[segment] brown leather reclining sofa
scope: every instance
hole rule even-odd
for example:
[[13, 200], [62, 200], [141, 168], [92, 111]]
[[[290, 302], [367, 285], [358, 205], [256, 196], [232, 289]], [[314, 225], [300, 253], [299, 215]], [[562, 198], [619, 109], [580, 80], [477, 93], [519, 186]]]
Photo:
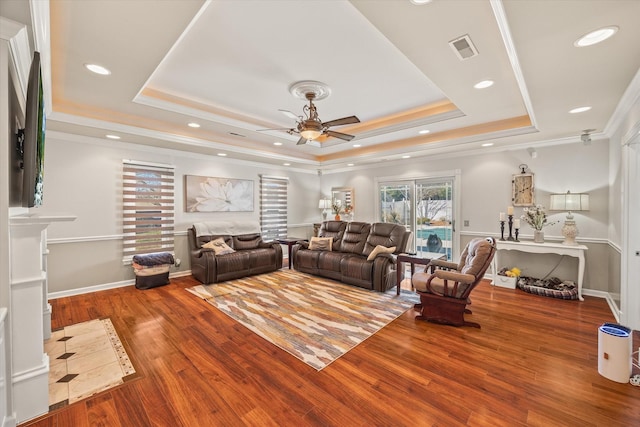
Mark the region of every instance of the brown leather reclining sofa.
[[[309, 248], [310, 242], [299, 242], [292, 247], [292, 253], [294, 269], [302, 272], [329, 278], [360, 287], [377, 291], [384, 292], [396, 285], [395, 255], [404, 252], [411, 234], [403, 225], [384, 223], [376, 223], [372, 224], [360, 222], [326, 221], [322, 223], [317, 237], [332, 237], [332, 246], [330, 251], [326, 247], [315, 250]], [[377, 246], [388, 248], [395, 247], [394, 253], [379, 253], [371, 260], [367, 259]]]
[[[224, 229], [218, 224], [208, 229], [204, 223], [199, 223], [188, 229], [188, 236], [192, 276], [204, 284], [210, 284], [278, 270], [282, 267], [283, 258], [282, 247], [276, 242], [264, 242], [259, 232], [253, 232], [245, 233], [252, 228], [232, 226], [226, 227], [225, 231], [238, 230], [239, 234], [217, 234]], [[214, 248], [202, 247], [220, 238], [224, 239], [225, 243], [233, 252], [216, 255]]]

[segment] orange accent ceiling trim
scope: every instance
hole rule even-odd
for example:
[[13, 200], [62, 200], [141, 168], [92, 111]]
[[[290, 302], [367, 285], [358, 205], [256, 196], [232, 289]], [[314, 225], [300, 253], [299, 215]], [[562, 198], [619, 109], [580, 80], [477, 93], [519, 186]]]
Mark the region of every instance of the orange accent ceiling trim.
[[[377, 129], [391, 126], [410, 121], [420, 120], [425, 118], [459, 110], [454, 104], [448, 100], [444, 100], [397, 113], [364, 122], [359, 123], [348, 126], [343, 126], [335, 130], [343, 133], [352, 134], [359, 134]], [[315, 140], [321, 142], [331, 137], [321, 136]]]
[[362, 147], [331, 154], [316, 156], [317, 161], [322, 162], [357, 156], [377, 154], [386, 150], [394, 150], [406, 148], [414, 148], [432, 143], [472, 136], [489, 133], [507, 130], [527, 127], [532, 125], [530, 117], [527, 114], [522, 116], [455, 129], [388, 142], [367, 147]]
[[280, 126], [270, 122], [257, 120], [256, 118], [244, 115], [210, 105], [202, 103], [166, 93], [161, 91], [149, 88], [146, 88], [141, 91], [140, 95], [147, 97], [193, 109], [228, 118], [244, 122], [252, 123], [265, 128], [279, 128]]

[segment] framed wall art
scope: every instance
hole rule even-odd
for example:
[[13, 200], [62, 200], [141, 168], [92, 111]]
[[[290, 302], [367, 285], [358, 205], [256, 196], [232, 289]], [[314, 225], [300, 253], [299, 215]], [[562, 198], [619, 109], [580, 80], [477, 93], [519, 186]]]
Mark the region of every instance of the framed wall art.
[[254, 210], [254, 182], [250, 180], [233, 179], [225, 178], [185, 175], [185, 210], [188, 212], [248, 212]]

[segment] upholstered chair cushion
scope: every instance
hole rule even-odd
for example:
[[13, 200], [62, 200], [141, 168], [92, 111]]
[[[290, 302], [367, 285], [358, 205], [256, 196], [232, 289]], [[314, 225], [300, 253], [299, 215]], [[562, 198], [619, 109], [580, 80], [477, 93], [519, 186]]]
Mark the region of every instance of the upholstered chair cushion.
[[466, 247], [461, 257], [461, 264], [464, 259], [464, 265], [458, 271], [463, 274], [468, 274], [477, 277], [481, 272], [484, 273], [486, 261], [492, 252], [492, 244], [485, 239], [473, 239]]
[[215, 239], [210, 241], [204, 244], [202, 247], [205, 248], [213, 249], [216, 255], [221, 255], [233, 253], [236, 251], [227, 245], [222, 237]]
[[243, 235], [233, 236], [233, 247], [237, 250], [257, 249], [262, 241], [260, 234], [249, 234]]
[[371, 261], [376, 258], [377, 254], [389, 254], [393, 253], [396, 249], [395, 245], [389, 248], [381, 245], [377, 245], [371, 252], [368, 256], [366, 261]]
[[309, 243], [308, 250], [332, 251], [333, 237], [312, 237]]
[[365, 243], [371, 227], [370, 223], [356, 222], [350, 222], [348, 224], [341, 241], [340, 246], [340, 251], [347, 253], [363, 254]]
[[332, 246], [332, 250], [339, 251], [342, 238], [346, 228], [347, 223], [342, 221], [324, 221], [321, 226], [318, 232], [318, 237], [329, 237], [333, 238]]
[[404, 249], [403, 245], [406, 239], [406, 228], [403, 226], [398, 224], [384, 223], [376, 223], [371, 226], [369, 234], [368, 234], [363, 252], [363, 255], [368, 256], [373, 251], [376, 246], [395, 247], [399, 251]]

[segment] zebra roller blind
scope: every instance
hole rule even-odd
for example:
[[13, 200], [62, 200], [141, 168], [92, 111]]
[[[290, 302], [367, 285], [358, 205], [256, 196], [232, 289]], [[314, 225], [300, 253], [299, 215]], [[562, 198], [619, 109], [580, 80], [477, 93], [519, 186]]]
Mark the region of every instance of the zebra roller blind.
[[125, 260], [130, 259], [133, 255], [160, 252], [173, 252], [174, 248], [174, 166], [157, 164], [127, 160], [123, 160], [123, 253]]
[[287, 204], [288, 178], [276, 177], [260, 175], [260, 223], [263, 240], [272, 240], [287, 237]]

